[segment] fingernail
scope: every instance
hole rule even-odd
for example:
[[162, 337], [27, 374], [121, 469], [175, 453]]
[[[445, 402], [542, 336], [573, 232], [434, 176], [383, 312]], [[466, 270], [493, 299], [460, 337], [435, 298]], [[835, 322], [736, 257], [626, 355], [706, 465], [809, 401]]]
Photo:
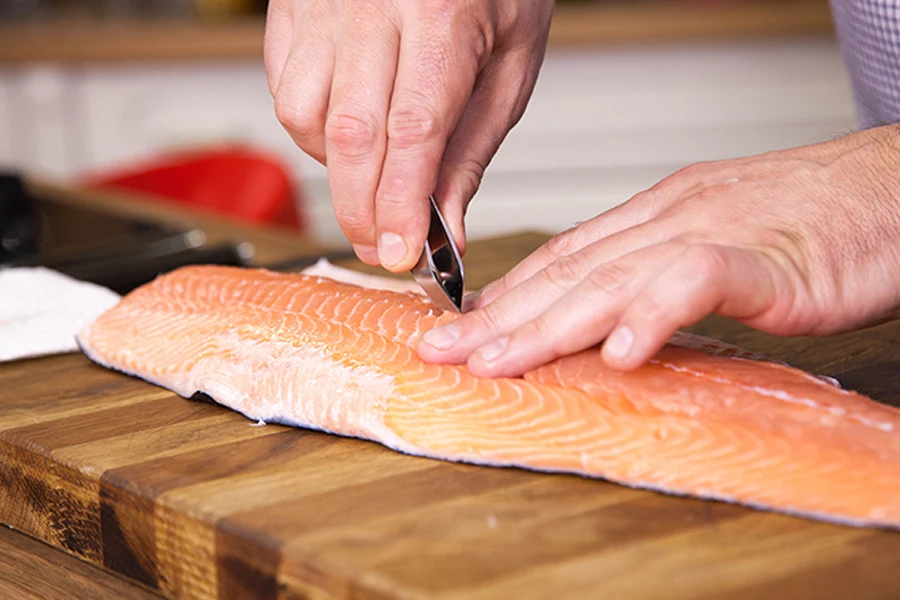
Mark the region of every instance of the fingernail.
[[604, 350], [608, 356], [618, 359], [625, 359], [631, 350], [633, 344], [634, 338], [632, 331], [626, 326], [620, 326], [608, 337], [604, 345]]
[[391, 267], [401, 262], [406, 255], [407, 251], [406, 245], [402, 237], [396, 233], [386, 232], [380, 236], [378, 247], [379, 255], [379, 259], [385, 267]]
[[489, 362], [494, 360], [502, 354], [508, 346], [509, 340], [509, 336], [504, 336], [489, 343], [480, 348], [476, 353], [480, 359]]
[[460, 329], [455, 323], [451, 323], [426, 332], [422, 337], [421, 341], [437, 349], [442, 350], [448, 349], [456, 343], [460, 337]]

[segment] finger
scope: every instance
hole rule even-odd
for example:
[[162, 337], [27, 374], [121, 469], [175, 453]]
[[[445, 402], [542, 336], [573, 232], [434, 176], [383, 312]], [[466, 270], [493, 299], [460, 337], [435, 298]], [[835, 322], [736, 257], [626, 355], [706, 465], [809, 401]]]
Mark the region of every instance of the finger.
[[372, 247], [376, 246], [375, 225], [375, 194], [382, 167], [386, 144], [386, 120], [399, 49], [399, 30], [385, 15], [365, 4], [359, 4], [338, 31], [339, 39], [346, 40], [336, 51], [335, 70], [325, 131], [329, 181], [333, 206], [338, 223], [349, 241], [354, 245]]
[[612, 262], [606, 263], [591, 271], [577, 287], [562, 297], [540, 314], [516, 329], [508, 336], [496, 339], [476, 351], [468, 359], [468, 369], [474, 374], [487, 377], [516, 376], [555, 359], [595, 345], [607, 336], [637, 294], [685, 250], [682, 246], [674, 244], [660, 244], [643, 249]]
[[614, 331], [604, 345], [603, 358], [611, 367], [626, 370], [637, 368], [655, 355], [679, 328], [695, 323], [713, 313], [743, 319], [752, 319], [774, 306], [777, 286], [772, 264], [759, 253], [751, 250], [711, 245], [695, 245], [688, 249], [637, 296], [624, 313]]
[[456, 26], [452, 22], [444, 29], [437, 28], [433, 22], [407, 24], [402, 38], [396, 79], [388, 117], [388, 135], [387, 150], [375, 203], [379, 253], [382, 265], [393, 272], [408, 270], [415, 264], [423, 248], [429, 221], [428, 197], [435, 189], [438, 168], [449, 136], [456, 126], [464, 107], [469, 99], [486, 50], [485, 41], [478, 37], [483, 33], [477, 28]]
[[[647, 197], [638, 195], [629, 202], [618, 206], [586, 222], [580, 224], [553, 237], [500, 278], [484, 287], [478, 302], [479, 307], [486, 306], [561, 258], [565, 258], [597, 242], [614, 236], [646, 223], [656, 214]], [[630, 243], [621, 249], [623, 253], [635, 249]]]
[[298, 24], [299, 29], [294, 33], [294, 42], [287, 58], [275, 92], [275, 111], [279, 121], [299, 148], [324, 165], [326, 159], [324, 129], [334, 65], [334, 56], [330, 38], [323, 32], [316, 29], [307, 29]]
[[360, 245], [353, 245], [353, 249], [358, 258], [364, 263], [371, 266], [379, 266], [378, 252], [376, 246]]
[[264, 40], [264, 65], [270, 92], [274, 98], [286, 62], [291, 45], [293, 29], [293, 20], [290, 1], [274, 0], [268, 4]]
[[486, 168], [507, 134], [522, 116], [535, 83], [540, 56], [534, 57], [534, 52], [506, 53], [488, 66], [480, 75], [473, 94], [448, 142], [440, 167], [435, 193], [459, 249], [464, 255], [466, 247], [464, 219], [466, 208], [479, 187]]
[[566, 256], [594, 242], [657, 218], [667, 209], [702, 190], [713, 185], [721, 185], [735, 178], [733, 169], [724, 163], [697, 163], [672, 174], [650, 188], [637, 194], [624, 203], [555, 236], [498, 280], [486, 286], [479, 299], [479, 306], [484, 306], [561, 257]]
[[[677, 217], [661, 217], [653, 219], [644, 219], [639, 223], [627, 228], [619, 229], [618, 225], [624, 224], [629, 215], [620, 216], [612, 215], [611, 220], [620, 220], [610, 228], [610, 234], [596, 236], [587, 223], [554, 237], [504, 276], [484, 287], [479, 296], [476, 307], [485, 308], [495, 301], [531, 278], [546, 271], [550, 266], [581, 252], [588, 252], [591, 257], [589, 261], [592, 267], [613, 260], [647, 246], [668, 241], [680, 233], [683, 227], [678, 221]], [[582, 231], [578, 231], [582, 227], [586, 228]]]
[[617, 286], [629, 285], [634, 273], [622, 270], [610, 261], [669, 239], [668, 228], [645, 225], [597, 242], [578, 252], [561, 258], [491, 303], [461, 316], [453, 322], [425, 334], [418, 346], [419, 355], [428, 362], [453, 363], [465, 362], [474, 351], [493, 340], [510, 333], [541, 314], [561, 298], [575, 289], [595, 270], [605, 265], [605, 278], [608, 295], [618, 295], [622, 292]]

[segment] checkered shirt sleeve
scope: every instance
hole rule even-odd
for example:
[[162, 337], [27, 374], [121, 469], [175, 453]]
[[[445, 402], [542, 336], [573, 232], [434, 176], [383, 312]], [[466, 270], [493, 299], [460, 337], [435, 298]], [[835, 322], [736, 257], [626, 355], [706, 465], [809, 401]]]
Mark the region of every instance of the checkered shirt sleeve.
[[855, 102], [861, 123], [864, 128], [900, 122], [900, 6], [897, 0], [830, 0], [838, 37], [851, 78]]

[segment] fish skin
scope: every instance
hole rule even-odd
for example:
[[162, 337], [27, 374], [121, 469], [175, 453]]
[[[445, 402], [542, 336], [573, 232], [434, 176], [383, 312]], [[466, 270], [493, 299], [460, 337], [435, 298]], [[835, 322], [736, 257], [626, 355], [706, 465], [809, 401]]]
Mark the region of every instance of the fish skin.
[[645, 366], [626, 374], [605, 367], [597, 347], [561, 358], [517, 378], [477, 378], [460, 365], [434, 365], [420, 361], [413, 347], [421, 333], [457, 318], [436, 309], [418, 294], [368, 289], [318, 276], [281, 274], [262, 270], [204, 266], [178, 269], [134, 291], [77, 336], [80, 347], [95, 363], [145, 379], [188, 398], [198, 391], [256, 421], [277, 422], [372, 440], [402, 452], [440, 459], [583, 475], [673, 494], [719, 500], [848, 525], [900, 528], [900, 411], [782, 364], [711, 355], [671, 343]]

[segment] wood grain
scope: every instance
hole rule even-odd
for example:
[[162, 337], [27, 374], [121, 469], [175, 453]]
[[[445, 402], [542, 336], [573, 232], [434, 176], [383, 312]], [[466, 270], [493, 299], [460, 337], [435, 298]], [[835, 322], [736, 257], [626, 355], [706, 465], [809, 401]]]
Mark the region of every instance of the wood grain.
[[70, 600], [74, 598], [96, 600], [158, 600], [161, 596], [136, 585], [113, 573], [72, 557], [67, 556], [47, 545], [6, 528], [0, 528], [0, 596], [5, 600]]
[[[830, 35], [833, 29], [827, 0], [753, 0], [715, 5], [662, 0], [563, 1], [557, 4], [549, 40], [550, 47], [589, 46], [645, 42], [708, 41], [793, 35]], [[172, 20], [110, 21], [95, 20], [0, 24], [0, 65], [48, 61], [70, 63], [143, 61], [242, 60], [257, 62], [262, 60], [264, 23], [261, 18], [252, 17], [231, 20], [199, 21]]]
[[[68, 552], [173, 598], [655, 598], [900, 598], [900, 533], [835, 526], [721, 503], [666, 496], [579, 477], [456, 464], [402, 455], [373, 443], [273, 425], [260, 427], [235, 413], [208, 402], [186, 400], [141, 381], [97, 367], [79, 354], [0, 364], [0, 520]], [[900, 395], [900, 325], [895, 323], [859, 333], [825, 339], [781, 339], [756, 333], [723, 319], [709, 319], [694, 329], [821, 373], [838, 376], [848, 386], [894, 403]], [[526, 234], [472, 243], [466, 267], [476, 288], [500, 274], [546, 239], [542, 234]]]

